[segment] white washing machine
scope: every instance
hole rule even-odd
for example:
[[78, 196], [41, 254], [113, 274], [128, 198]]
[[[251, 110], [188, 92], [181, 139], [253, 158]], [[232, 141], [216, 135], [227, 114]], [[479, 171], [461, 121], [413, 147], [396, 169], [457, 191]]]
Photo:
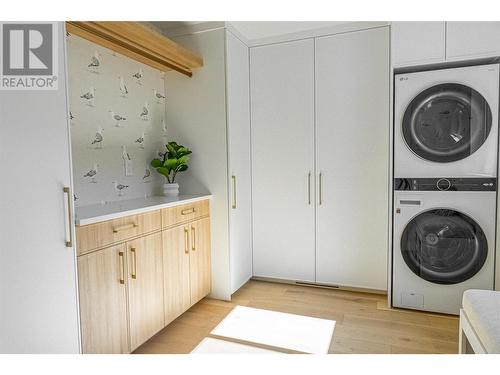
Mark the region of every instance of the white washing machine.
[[395, 75], [394, 160], [394, 177], [497, 177], [498, 104], [499, 100], [499, 64], [486, 65], [428, 71]]
[[496, 178], [413, 178], [411, 179], [395, 179], [394, 206], [392, 303], [396, 307], [454, 314], [459, 314], [463, 292], [468, 289], [493, 289], [494, 281], [496, 202]]

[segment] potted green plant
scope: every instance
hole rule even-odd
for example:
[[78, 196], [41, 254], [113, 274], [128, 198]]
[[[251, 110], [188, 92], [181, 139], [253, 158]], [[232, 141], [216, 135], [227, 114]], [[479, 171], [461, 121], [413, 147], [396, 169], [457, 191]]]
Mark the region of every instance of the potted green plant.
[[166, 146], [166, 150], [163, 154], [163, 160], [156, 158], [151, 161], [151, 166], [156, 169], [156, 171], [165, 177], [167, 182], [163, 186], [163, 192], [165, 196], [178, 196], [179, 192], [179, 185], [175, 181], [176, 176], [180, 172], [186, 171], [188, 168], [189, 157], [188, 155], [192, 153], [188, 148], [175, 142], [169, 142]]

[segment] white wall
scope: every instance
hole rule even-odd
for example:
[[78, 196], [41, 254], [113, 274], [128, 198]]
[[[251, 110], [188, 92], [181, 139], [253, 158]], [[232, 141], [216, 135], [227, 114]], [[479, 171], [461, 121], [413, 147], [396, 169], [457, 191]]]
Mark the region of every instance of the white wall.
[[[103, 201], [112, 201], [149, 196], [160, 193], [160, 186], [166, 180], [149, 166], [151, 160], [156, 157], [158, 150], [163, 150], [167, 140], [162, 121], [165, 121], [165, 99], [158, 100], [153, 96], [155, 88], [161, 95], [165, 93], [164, 73], [74, 35], [69, 35], [67, 39], [69, 101], [72, 117], [71, 124], [74, 182], [74, 186], [77, 206], [99, 203]], [[132, 176], [125, 176], [125, 165], [122, 155], [122, 144], [131, 158]], [[89, 91], [91, 86], [95, 89], [95, 98], [92, 106], [81, 96]], [[111, 116], [110, 110], [126, 118], [118, 128]], [[98, 128], [102, 128], [102, 147], [92, 143]], [[114, 187], [113, 181], [129, 186], [120, 197]], [[92, 58], [97, 51], [100, 64], [97, 68], [88, 67]], [[97, 163], [97, 173], [94, 178], [84, 177], [93, 167]], [[122, 96], [119, 77], [123, 78], [128, 94]], [[148, 116], [140, 116], [146, 103], [149, 111]], [[143, 148], [135, 141], [144, 134]], [[139, 80], [132, 76], [141, 71], [143, 77]], [[147, 167], [150, 171], [150, 178], [144, 178]]]
[[203, 56], [204, 66], [195, 72], [191, 78], [183, 76], [175, 72], [168, 72], [166, 76], [167, 98], [167, 121], [169, 125], [169, 137], [173, 140], [183, 143], [193, 151], [189, 170], [179, 178], [181, 193], [198, 193], [209, 192], [213, 194], [211, 206], [212, 224], [212, 297], [230, 300], [230, 277], [228, 231], [228, 183], [227, 146], [225, 88], [225, 30], [219, 29], [175, 38], [174, 41]]

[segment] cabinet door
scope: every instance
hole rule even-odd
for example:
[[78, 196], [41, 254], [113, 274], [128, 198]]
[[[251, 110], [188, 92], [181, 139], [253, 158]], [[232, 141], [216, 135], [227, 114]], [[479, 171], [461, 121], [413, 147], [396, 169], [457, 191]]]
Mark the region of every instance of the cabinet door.
[[206, 296], [211, 292], [211, 243], [210, 222], [210, 218], [204, 218], [191, 223], [189, 227], [190, 235], [190, 279], [191, 301], [191, 306]]
[[376, 29], [318, 38], [316, 44], [316, 142], [318, 181], [316, 280], [320, 283], [386, 290], [388, 214], [389, 125], [389, 28]]
[[[79, 327], [78, 317], [76, 260], [74, 247], [67, 247], [68, 229], [73, 230], [73, 217], [68, 216], [67, 201], [72, 204], [71, 193], [63, 194], [63, 186], [71, 187], [71, 166], [65, 61], [65, 34], [63, 22], [56, 22], [52, 31], [58, 46], [54, 51], [54, 67], [59, 67], [53, 74], [58, 76], [58, 90], [0, 90], [0, 163], [3, 177], [0, 186], [0, 293], [0, 353], [67, 353], [75, 354], [80, 352]], [[20, 38], [13, 38], [12, 51], [22, 51]], [[6, 39], [8, 31], [3, 29], [8, 23], [0, 23]], [[19, 166], [31, 166], [29, 173]], [[27, 29], [16, 33], [24, 33], [27, 39], [28, 33]], [[33, 157], [34, 150], [40, 150]]]
[[84, 354], [116, 354], [129, 352], [128, 334], [126, 282], [127, 282], [125, 245], [119, 245], [78, 257], [78, 266], [82, 347]]
[[163, 263], [162, 258], [162, 245], [161, 232], [143, 237], [127, 243], [128, 265], [129, 317], [131, 350], [135, 349], [144, 342], [164, 327]]
[[392, 22], [391, 26], [392, 36], [392, 45], [393, 65], [397, 67], [435, 63], [441, 62], [445, 62], [445, 22], [423, 22], [420, 21], [416, 22]]
[[314, 40], [304, 40], [250, 48], [251, 121], [252, 159], [253, 241], [253, 271], [255, 276], [305, 281], [314, 281], [314, 144]]
[[189, 238], [190, 234], [188, 225], [179, 226], [163, 231], [163, 260], [164, 282], [164, 293], [165, 325], [170, 323], [190, 307], [191, 303], [190, 281], [189, 258], [190, 253], [189, 242]]
[[229, 158], [229, 180], [230, 192], [229, 196], [230, 216], [229, 234], [230, 246], [230, 257], [231, 293], [233, 293], [252, 277], [251, 187], [250, 123], [249, 80], [249, 63], [248, 59], [249, 51], [248, 47], [228, 31], [226, 35], [227, 41], [227, 56], [226, 60], [227, 72], [227, 110]]
[[500, 22], [483, 22], [447, 22], [447, 31], [446, 56], [449, 60], [469, 58], [474, 58], [496, 56], [500, 56]]

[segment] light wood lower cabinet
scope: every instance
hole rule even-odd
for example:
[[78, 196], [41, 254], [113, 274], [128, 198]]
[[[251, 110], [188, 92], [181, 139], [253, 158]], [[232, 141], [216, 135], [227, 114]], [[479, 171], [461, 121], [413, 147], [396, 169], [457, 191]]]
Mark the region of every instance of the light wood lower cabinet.
[[189, 230], [190, 230], [190, 279], [191, 305], [196, 303], [210, 293], [211, 287], [211, 254], [210, 221], [208, 217], [191, 223]]
[[82, 345], [83, 353], [105, 353], [116, 354], [129, 352], [127, 312], [126, 265], [125, 253], [126, 249], [125, 245], [119, 245], [78, 257], [78, 265]]
[[135, 349], [155, 334], [165, 326], [164, 321], [163, 282], [162, 241], [161, 233], [157, 233], [152, 235], [147, 236], [131, 241], [127, 243], [128, 271], [129, 321], [131, 351]]
[[[168, 229], [159, 230], [141, 237], [129, 238], [125, 242], [78, 256], [79, 287], [82, 343], [83, 353], [106, 353], [115, 354], [131, 352], [200, 300], [211, 292], [211, 242], [209, 210], [209, 202], [195, 203], [194, 208], [181, 206], [147, 214], [153, 217], [166, 217], [171, 218]], [[184, 210], [190, 210], [203, 217], [196, 216], [186, 222], [182, 215], [177, 215], [182, 222], [176, 222], [175, 214]], [[93, 224], [99, 232], [99, 225], [109, 226], [109, 221], [101, 224]], [[169, 210], [176, 212], [164, 212]]]
[[210, 293], [211, 289], [211, 252], [210, 219], [207, 217], [190, 223], [172, 228], [163, 232], [163, 240], [165, 283], [165, 318], [167, 325], [190, 307]]
[[167, 324], [174, 320], [191, 306], [190, 287], [190, 270], [189, 247], [189, 231], [187, 225], [182, 225], [163, 231], [163, 251], [164, 273], [164, 282], [165, 322]]

